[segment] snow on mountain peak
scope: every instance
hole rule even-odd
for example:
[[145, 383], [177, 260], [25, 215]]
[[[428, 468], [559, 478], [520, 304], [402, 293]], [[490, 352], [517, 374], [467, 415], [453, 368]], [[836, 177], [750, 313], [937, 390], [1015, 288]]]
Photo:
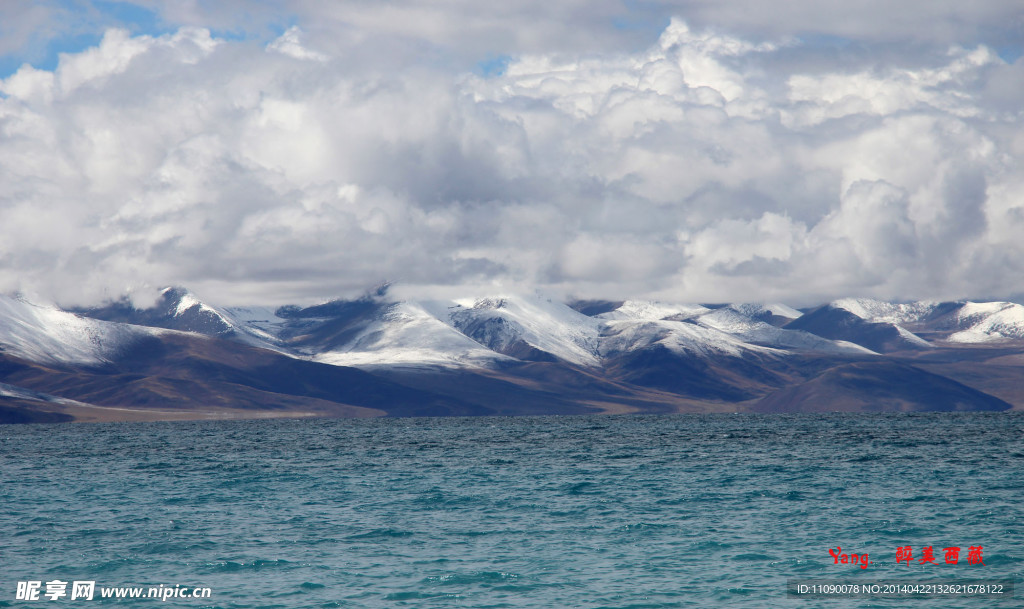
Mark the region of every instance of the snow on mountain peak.
[[195, 296], [190, 293], [185, 293], [178, 301], [174, 314], [176, 316], [180, 316], [193, 307], [199, 306], [201, 310], [207, 310], [213, 312], [213, 309], [199, 301]]
[[[896, 326], [902, 337], [922, 345], [927, 342], [900, 326], [907, 323], [917, 331], [915, 324], [919, 324], [926, 330], [952, 332], [945, 340], [955, 343], [976, 343], [1015, 339], [1024, 339], [1024, 306], [1009, 302], [980, 302], [942, 303], [931, 301], [921, 301], [899, 304], [867, 299], [843, 299], [832, 302], [833, 306], [844, 309], [868, 321], [890, 323]], [[950, 307], [949, 313], [939, 307]]]
[[0, 351], [20, 358], [43, 363], [103, 364], [119, 348], [135, 337], [146, 334], [155, 334], [160, 331], [84, 318], [51, 306], [37, 305], [19, 298], [0, 296]]
[[834, 307], [843, 309], [867, 321], [896, 324], [904, 324], [922, 321], [936, 309], [940, 303], [935, 301], [918, 301], [907, 303], [894, 303], [865, 298], [847, 298], [834, 301], [830, 304]]
[[791, 319], [795, 319], [801, 317], [803, 313], [789, 306], [779, 303], [738, 303], [734, 304], [730, 304], [728, 308], [732, 309], [750, 318], [758, 318], [764, 316], [776, 316]]
[[1015, 303], [1003, 302], [975, 303], [967, 302], [956, 313], [956, 318], [962, 327], [967, 326], [966, 328], [949, 336], [947, 341], [958, 343], [973, 343], [988, 342], [1012, 339], [1024, 339], [1024, 306]]
[[[169, 299], [174, 307], [172, 312], [168, 311], [168, 313], [175, 317], [179, 317], [196, 308], [196, 313], [205, 313], [220, 319], [225, 324], [230, 325], [230, 321], [221, 312], [214, 308], [203, 302], [191, 292], [182, 288], [169, 287], [162, 289], [161, 294], [164, 298]], [[174, 299], [178, 300], [174, 304]]]
[[334, 365], [375, 367], [382, 365], [394, 365], [406, 367], [438, 367], [489, 366], [496, 362], [511, 359], [487, 349], [442, 321], [418, 303], [405, 301], [390, 305], [381, 316], [366, 327], [350, 342], [342, 347], [312, 355], [312, 360]]
[[698, 304], [674, 304], [650, 301], [627, 300], [619, 307], [611, 312], [599, 314], [598, 318], [612, 321], [621, 320], [648, 321], [657, 321], [671, 318], [676, 320], [693, 317], [706, 313], [712, 309]]
[[758, 319], [766, 313], [780, 315], [761, 306], [730, 305], [699, 316], [696, 321], [701, 325], [724, 332], [744, 342], [787, 349], [799, 349], [811, 351], [856, 354], [874, 354], [871, 350], [849, 342], [829, 340], [804, 331], [779, 328]]
[[1006, 302], [967, 302], [956, 312], [956, 320], [965, 326], [972, 326], [992, 316], [1011, 309], [1020, 309], [1022, 305]]
[[506, 306], [507, 302], [507, 298], [484, 298], [478, 300], [473, 303], [472, 308], [481, 310], [494, 309], [500, 309]]
[[643, 349], [654, 346], [662, 346], [675, 353], [707, 356], [720, 355], [739, 357], [745, 352], [782, 353], [776, 349], [748, 344], [736, 337], [714, 328], [683, 321], [661, 320], [611, 320], [606, 323], [601, 342], [601, 355], [608, 356]]
[[481, 298], [474, 301], [471, 308], [456, 304], [448, 309], [447, 322], [457, 329], [490, 348], [504, 350], [513, 346], [519, 341], [531, 347], [565, 361], [585, 366], [599, 366], [597, 338], [601, 321], [582, 314], [563, 303], [537, 294], [531, 296], [510, 296]]

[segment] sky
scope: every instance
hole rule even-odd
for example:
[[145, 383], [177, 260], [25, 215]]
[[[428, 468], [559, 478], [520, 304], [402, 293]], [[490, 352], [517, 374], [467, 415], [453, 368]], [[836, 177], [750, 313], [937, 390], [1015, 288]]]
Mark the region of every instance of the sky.
[[388, 280], [402, 296], [422, 298], [539, 291], [562, 298], [639, 298], [681, 302], [778, 301], [801, 307], [843, 297], [896, 299], [1006, 299], [1024, 295], [1024, 10], [1010, 0], [792, 1], [731, 0], [621, 1], [297, 0], [0, 2], [0, 292], [18, 292], [65, 304], [90, 304], [127, 296], [142, 304], [164, 285], [181, 285], [218, 304], [285, 304], [352, 296]]

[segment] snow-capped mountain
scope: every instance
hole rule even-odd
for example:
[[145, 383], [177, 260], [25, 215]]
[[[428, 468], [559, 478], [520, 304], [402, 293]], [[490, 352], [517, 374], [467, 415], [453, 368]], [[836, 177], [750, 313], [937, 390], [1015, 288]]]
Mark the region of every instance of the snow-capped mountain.
[[458, 301], [449, 304], [434, 302], [430, 306], [437, 315], [466, 336], [493, 351], [526, 360], [553, 358], [583, 366], [596, 366], [600, 364], [598, 340], [600, 322], [576, 311], [564, 304], [538, 295], [527, 297], [505, 296]]
[[259, 306], [224, 308], [216, 307], [201, 300], [197, 295], [182, 287], [167, 287], [160, 290], [156, 304], [146, 308], [137, 308], [126, 298], [99, 307], [74, 310], [78, 314], [92, 319], [195, 333], [207, 336], [234, 339], [257, 347], [286, 352], [277, 336], [287, 321], [277, 317], [273, 308]]
[[417, 303], [399, 302], [387, 306], [348, 341], [330, 350], [310, 354], [314, 361], [343, 366], [476, 366], [487, 367], [511, 358], [484, 346], [440, 320]]
[[692, 318], [710, 311], [708, 307], [698, 304], [672, 304], [650, 301], [627, 300], [619, 306], [610, 311], [598, 314], [598, 318], [614, 321], [657, 321], [666, 320], [681, 321]]
[[105, 321], [199, 333], [211, 336], [229, 336], [235, 329], [220, 311], [198, 299], [195, 295], [183, 288], [168, 287], [161, 290], [155, 304], [143, 309], [136, 308], [127, 298], [111, 302], [99, 307], [74, 309], [73, 312], [89, 318]]
[[[182, 288], [167, 288], [152, 307], [138, 308], [126, 300], [71, 312], [13, 297], [0, 298], [0, 420], [62, 420], [112, 412], [152, 413], [216, 408], [219, 416], [245, 416], [247, 404], [310, 416], [369, 416], [373, 414], [509, 414], [627, 409], [648, 412], [723, 408], [786, 410], [787, 399], [800, 401], [799, 410], [828, 409], [828, 392], [843, 392], [842, 409], [872, 408], [880, 390], [890, 383], [942, 384], [943, 392], [922, 392], [919, 404], [904, 390], [894, 402], [902, 409], [928, 409], [930, 399], [941, 409], [997, 409], [1024, 402], [1024, 389], [1013, 375], [1017, 361], [1024, 361], [1024, 306], [1013, 303], [935, 302], [891, 303], [866, 299], [842, 299], [804, 312], [779, 303], [696, 304], [633, 300], [564, 303], [540, 294], [499, 294], [444, 301], [393, 300], [384, 287], [355, 300], [335, 300], [308, 307], [219, 307]], [[981, 376], [976, 369], [990, 359], [1001, 363]]]
[[947, 316], [956, 321], [955, 326], [959, 330], [946, 337], [950, 342], [969, 343], [983, 343], [1011, 339], [1024, 339], [1024, 306], [1014, 303], [1003, 302], [981, 303], [973, 303], [969, 302]]
[[[786, 320], [801, 314], [790, 307], [743, 304], [712, 309], [702, 305], [628, 301], [611, 310], [591, 317], [551, 298], [536, 294], [528, 296], [507, 295], [446, 301], [402, 302], [394, 303], [368, 298], [343, 304], [324, 305], [320, 317], [299, 311], [291, 313], [291, 321], [284, 312], [241, 315], [238, 309], [225, 310], [235, 327], [280, 346], [292, 346], [295, 354], [312, 357], [315, 361], [352, 366], [416, 366], [499, 367], [514, 361], [558, 361], [585, 367], [600, 367], [607, 358], [657, 345], [682, 356], [714, 355], [740, 357], [745, 353], [785, 355], [787, 349], [841, 353], [870, 353], [867, 349], [841, 341], [832, 341], [801, 331], [781, 329], [761, 319]], [[333, 333], [331, 342], [313, 338], [325, 334], [328, 327], [344, 327], [346, 331]]]
[[740, 303], [727, 306], [748, 318], [754, 320], [781, 326], [804, 315], [801, 311], [780, 303]]
[[923, 342], [921, 335], [931, 336], [936, 339], [959, 343], [989, 343], [1007, 340], [1024, 339], [1024, 305], [1008, 302], [972, 302], [968, 301], [952, 302], [921, 301], [906, 303], [891, 303], [869, 299], [843, 299], [832, 302], [831, 306], [843, 309], [868, 322], [894, 324], [908, 340]]
[[606, 320], [603, 349], [605, 353], [627, 351], [657, 342], [676, 352], [717, 353], [738, 356], [745, 351], [766, 352], [765, 347], [781, 353], [788, 349], [841, 353], [872, 353], [868, 349], [843, 341], [832, 341], [798, 330], [788, 330], [777, 327], [802, 316], [801, 312], [783, 304], [741, 303], [715, 307], [693, 304], [673, 304], [627, 300], [623, 305], [611, 311], [599, 314], [598, 318]]
[[[711, 311], [696, 318], [700, 324], [726, 333], [747, 343], [773, 346], [782, 349], [822, 352], [872, 354], [871, 349], [843, 340], [831, 340], [797, 329], [784, 329], [760, 320], [765, 317], [758, 308], [745, 305], [731, 306]], [[799, 312], [789, 309], [798, 314], [792, 318], [768, 312], [770, 319], [778, 316], [784, 319], [794, 319], [800, 316]]]
[[20, 297], [0, 296], [0, 353], [39, 363], [57, 364], [99, 365], [108, 362], [134, 340], [159, 333], [155, 330], [141, 326], [107, 322], [83, 317], [61, 310], [55, 306], [34, 304]]
[[739, 357], [746, 352], [777, 353], [777, 350], [748, 343], [739, 338], [711, 327], [685, 322], [669, 320], [647, 321], [631, 321], [610, 321], [603, 326], [602, 341], [602, 354], [606, 357], [654, 347], [662, 347], [670, 352], [682, 355], [710, 356], [715, 355]]
[[930, 301], [919, 301], [907, 303], [893, 303], [864, 298], [857, 299], [848, 298], [836, 300], [829, 304], [833, 307], [843, 309], [864, 320], [877, 323], [905, 324], [912, 323], [917, 323], [929, 318], [939, 307], [941, 303]]
[[740, 357], [745, 353], [780, 355], [810, 352], [859, 355], [930, 349], [939, 341], [958, 343], [987, 343], [1024, 338], [1024, 306], [1012, 303], [930, 302], [893, 303], [869, 299], [839, 299], [805, 313], [783, 304], [745, 303], [710, 305], [632, 300], [609, 304], [599, 313], [587, 315], [559, 301], [539, 295], [505, 295], [442, 301], [390, 302], [383, 291], [352, 301], [333, 301], [311, 307], [215, 307], [183, 288], [166, 288], [156, 306], [140, 311], [124, 301], [80, 312], [92, 318], [225, 337], [313, 361], [357, 367], [403, 366], [500, 367], [514, 361], [559, 361], [586, 367], [601, 367], [608, 357], [657, 346], [682, 355], [717, 355]]
[[[786, 324], [784, 328], [790, 330], [801, 330], [829, 340], [850, 342], [879, 353], [926, 349], [933, 347], [929, 342], [892, 320], [902, 320], [899, 307], [866, 306], [865, 303], [876, 304], [871, 301], [849, 300], [830, 303], [817, 308]], [[877, 311], [878, 317], [873, 316]]]

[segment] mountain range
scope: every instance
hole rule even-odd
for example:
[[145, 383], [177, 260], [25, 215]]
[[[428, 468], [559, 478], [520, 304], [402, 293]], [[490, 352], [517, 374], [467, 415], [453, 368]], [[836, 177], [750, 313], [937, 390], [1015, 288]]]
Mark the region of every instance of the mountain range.
[[341, 417], [713, 412], [999, 411], [1024, 407], [1024, 305], [1008, 302], [890, 302], [848, 298], [801, 310], [773, 303], [699, 304], [595, 300], [563, 302], [540, 295], [495, 295], [444, 301], [396, 300], [383, 287], [354, 300], [335, 300], [312, 306], [222, 307], [203, 301], [184, 288], [165, 288], [154, 306], [139, 309], [126, 299], [96, 307], [65, 310], [14, 296], [0, 296], [0, 423], [279, 417]]

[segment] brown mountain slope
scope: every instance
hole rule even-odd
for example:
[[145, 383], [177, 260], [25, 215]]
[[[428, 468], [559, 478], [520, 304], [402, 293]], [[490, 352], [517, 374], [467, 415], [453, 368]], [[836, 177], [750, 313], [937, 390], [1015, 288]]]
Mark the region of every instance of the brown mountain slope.
[[958, 382], [901, 362], [881, 361], [851, 363], [835, 367], [808, 381], [773, 392], [752, 405], [751, 410], [758, 412], [839, 412], [1000, 411], [1012, 408], [1011, 404]]

